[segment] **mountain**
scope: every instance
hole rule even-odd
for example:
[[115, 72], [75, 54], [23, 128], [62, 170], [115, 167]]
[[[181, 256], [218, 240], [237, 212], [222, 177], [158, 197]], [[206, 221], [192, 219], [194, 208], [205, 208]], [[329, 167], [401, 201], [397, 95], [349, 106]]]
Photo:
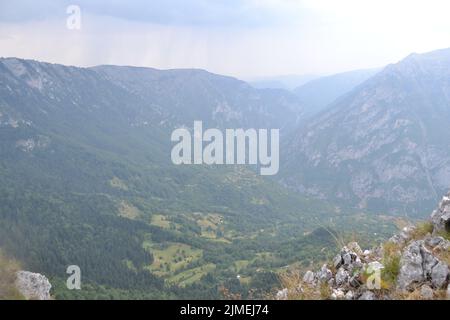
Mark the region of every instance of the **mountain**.
[[450, 150], [447, 145], [450, 138], [450, 55], [450, 48], [423, 54], [413, 54], [396, 64], [390, 65], [348, 94], [338, 100], [325, 111], [317, 116], [306, 125], [298, 129], [285, 146], [284, 183], [301, 193], [334, 200], [338, 203], [346, 203], [361, 209], [380, 213], [389, 212], [393, 214], [413, 216], [423, 216], [444, 193], [450, 186]]
[[[331, 211], [340, 226], [354, 220], [346, 214], [342, 214], [329, 204], [299, 195], [281, 186], [272, 179], [264, 179], [248, 166], [176, 166], [170, 161], [171, 131], [181, 126], [192, 127], [194, 120], [203, 120], [206, 126], [222, 128], [231, 127], [281, 128], [286, 133], [294, 128], [303, 110], [295, 95], [281, 90], [257, 90], [239, 80], [212, 74], [202, 70], [159, 70], [144, 68], [105, 66], [82, 68], [12, 58], [0, 59], [0, 232], [0, 247], [23, 263], [25, 269], [48, 276], [53, 286], [52, 294], [56, 299], [89, 298], [113, 299], [128, 298], [221, 298], [219, 287], [233, 288], [246, 297], [249, 287], [269, 291], [274, 283], [263, 279], [276, 279], [273, 274], [297, 258], [319, 257], [328, 254], [320, 241], [311, 242], [307, 235], [323, 224], [329, 224], [328, 218]], [[65, 286], [66, 268], [70, 265], [79, 265], [83, 276], [83, 291], [69, 291]], [[242, 277], [236, 285], [238, 272]]]
[[293, 91], [299, 98], [302, 103], [307, 107], [307, 114], [312, 115], [316, 114], [325, 109], [330, 104], [334, 102], [338, 98], [348, 93], [381, 70], [379, 69], [366, 69], [362, 70], [357, 70], [314, 79], [296, 88]]
[[304, 75], [289, 75], [270, 77], [263, 77], [251, 80], [248, 82], [254, 87], [260, 89], [280, 89], [292, 91], [296, 88], [301, 86], [306, 83], [315, 79], [319, 76], [310, 74], [306, 74]]
[[176, 70], [160, 70], [145, 68], [108, 66], [99, 66], [91, 69], [104, 79], [108, 80], [129, 93], [138, 96], [144, 100], [152, 103], [151, 108], [159, 113], [164, 120], [169, 121], [174, 125], [192, 125], [194, 120], [202, 120], [205, 124], [213, 127], [226, 128], [240, 127], [245, 128], [287, 128], [295, 125], [302, 113], [303, 107], [295, 95], [284, 90], [274, 89], [267, 89], [257, 90], [246, 83], [235, 78], [212, 74], [203, 70], [188, 69]]

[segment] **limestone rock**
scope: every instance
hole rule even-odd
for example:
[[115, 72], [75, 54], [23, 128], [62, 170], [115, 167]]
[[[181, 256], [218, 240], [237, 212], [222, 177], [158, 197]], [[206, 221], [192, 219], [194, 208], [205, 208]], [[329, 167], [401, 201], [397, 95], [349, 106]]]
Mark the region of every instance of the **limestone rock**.
[[338, 254], [333, 260], [333, 264], [336, 270], [337, 269], [342, 265], [342, 262], [343, 264], [342, 258], [340, 254]]
[[288, 298], [288, 290], [286, 287], [285, 289], [281, 290], [278, 291], [276, 295], [276, 300], [287, 300]]
[[359, 298], [359, 300], [376, 300], [375, 294], [371, 291], [365, 291]]
[[437, 258], [433, 255], [431, 251], [428, 250], [425, 246], [421, 245], [420, 247], [422, 258], [422, 265], [424, 277], [427, 278], [431, 277], [432, 270], [438, 263], [439, 262]]
[[444, 285], [448, 277], [449, 271], [449, 270], [448, 266], [444, 263], [440, 261], [432, 268], [431, 275], [431, 280], [434, 287], [439, 289], [440, 288]]
[[333, 275], [331, 271], [331, 270], [328, 269], [326, 264], [324, 264], [321, 269], [317, 274], [317, 277], [320, 282], [328, 282], [331, 278], [332, 280]]
[[354, 295], [353, 291], [348, 291], [345, 295], [345, 299], [348, 300], [352, 300], [354, 299]]
[[434, 228], [433, 234], [437, 234], [444, 231], [449, 232], [450, 232], [450, 192], [448, 195], [444, 197], [439, 206], [439, 208], [432, 213], [431, 220], [433, 224]]
[[433, 294], [433, 289], [428, 286], [429, 285], [424, 285], [421, 287], [420, 294], [423, 299], [429, 300], [433, 299], [434, 293]]
[[348, 272], [342, 267], [337, 271], [335, 278], [337, 287], [338, 286], [342, 286], [346, 284], [347, 284], [349, 276]]
[[37, 273], [33, 273], [26, 271], [19, 271], [16, 275], [16, 286], [19, 291], [26, 299], [31, 300], [51, 300], [50, 291], [52, 286], [47, 278], [43, 275]]
[[304, 276], [303, 278], [303, 282], [308, 283], [306, 284], [311, 284], [313, 283], [315, 278], [315, 274], [311, 271], [307, 271]]
[[332, 295], [331, 293], [331, 298], [334, 300], [341, 300], [345, 298], [345, 294], [343, 290], [341, 289], [334, 289]]
[[424, 278], [422, 265], [423, 261], [421, 253], [421, 247], [424, 241], [420, 240], [419, 241], [415, 241], [406, 247], [402, 255], [400, 263], [400, 271], [397, 284], [400, 290], [405, 290], [409, 289], [411, 285], [415, 283], [419, 283], [425, 280]]

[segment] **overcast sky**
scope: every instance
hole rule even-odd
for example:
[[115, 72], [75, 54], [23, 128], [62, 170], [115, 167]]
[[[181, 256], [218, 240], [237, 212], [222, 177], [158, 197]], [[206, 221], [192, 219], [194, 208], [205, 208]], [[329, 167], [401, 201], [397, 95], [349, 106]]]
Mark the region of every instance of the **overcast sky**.
[[[107, 64], [146, 66], [160, 68], [202, 68], [214, 72], [249, 79], [257, 77], [293, 74], [327, 74], [363, 68], [379, 67], [398, 60], [413, 52], [421, 52], [450, 47], [450, 1], [446, 0], [228, 0], [84, 0], [77, 1], [30, 0], [0, 0], [0, 56], [12, 56], [80, 66]], [[66, 27], [68, 6], [73, 4], [81, 7], [81, 30], [71, 30]]]

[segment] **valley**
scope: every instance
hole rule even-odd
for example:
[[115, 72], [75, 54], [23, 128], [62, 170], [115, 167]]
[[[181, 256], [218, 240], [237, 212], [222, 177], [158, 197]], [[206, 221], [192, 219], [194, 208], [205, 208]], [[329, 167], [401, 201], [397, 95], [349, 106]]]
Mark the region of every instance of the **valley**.
[[[448, 186], [447, 169], [448, 114], [447, 101], [448, 83], [446, 62], [450, 54], [445, 51], [423, 56], [413, 56], [376, 74], [318, 114], [312, 115], [299, 97], [285, 90], [256, 89], [238, 79], [212, 74], [202, 70], [172, 70], [111, 66], [80, 68], [13, 58], [0, 59], [0, 216], [0, 247], [32, 270], [46, 274], [54, 285], [52, 293], [56, 299], [179, 299], [265, 298], [280, 286], [279, 275], [288, 269], [318, 266], [348, 239], [357, 239], [364, 247], [384, 240], [397, 231], [400, 219], [415, 220], [428, 215], [437, 198]], [[208, 128], [257, 128], [280, 129], [280, 174], [272, 177], [261, 176], [254, 167], [246, 165], [174, 165], [171, 160], [171, 131], [183, 127], [190, 134], [195, 120], [202, 120]], [[83, 291], [72, 291], [65, 289], [66, 265], [79, 265], [83, 273]], [[434, 87], [417, 80], [416, 73], [425, 70]]]

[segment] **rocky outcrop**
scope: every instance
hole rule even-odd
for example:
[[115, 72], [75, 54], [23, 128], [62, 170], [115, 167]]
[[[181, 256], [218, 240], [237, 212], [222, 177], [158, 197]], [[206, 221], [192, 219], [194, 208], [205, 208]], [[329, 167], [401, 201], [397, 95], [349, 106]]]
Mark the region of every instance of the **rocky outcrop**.
[[16, 286], [20, 293], [28, 300], [51, 300], [50, 291], [52, 286], [49, 281], [46, 277], [38, 273], [34, 273], [26, 271], [18, 271], [16, 275]]
[[417, 285], [428, 286], [435, 289], [443, 289], [446, 284], [448, 285], [449, 270], [448, 261], [450, 246], [450, 242], [439, 235], [449, 233], [450, 213], [450, 193], [444, 197], [439, 206], [431, 215], [432, 232], [426, 235], [421, 239], [411, 241], [406, 247], [403, 252], [401, 260], [401, 266], [398, 281], [398, 289], [404, 291], [413, 290]]
[[436, 234], [442, 232], [450, 232], [450, 192], [448, 195], [444, 197], [439, 206], [439, 208], [432, 213], [431, 219], [434, 226], [434, 234]]
[[[449, 267], [450, 253], [450, 246], [448, 225], [450, 213], [450, 194], [441, 201], [438, 209], [434, 211], [429, 222], [420, 227], [410, 226], [404, 228], [399, 234], [392, 237], [383, 246], [363, 251], [357, 243], [353, 242], [342, 248], [329, 264], [324, 264], [318, 272], [307, 271], [303, 278], [303, 282], [295, 289], [302, 297], [314, 299], [318, 297], [339, 300], [365, 300], [388, 299], [418, 299], [429, 300], [439, 298], [445, 298], [450, 299], [450, 271]], [[289, 289], [284, 289], [278, 298], [289, 298], [290, 294]], [[329, 295], [324, 297], [320, 292], [329, 292]], [[309, 297], [301, 294], [309, 292]]]
[[448, 248], [449, 241], [445, 240], [442, 238], [429, 238], [426, 240], [417, 240], [408, 245], [403, 252], [401, 260], [401, 266], [398, 279], [398, 289], [405, 291], [413, 290], [416, 285], [426, 283], [436, 289], [442, 289], [445, 284], [446, 284], [449, 272], [448, 265], [439, 259], [434, 253], [438, 251], [440, 247], [437, 245], [433, 247], [428, 246], [427, 244], [439, 243], [439, 241], [446, 243], [446, 247]]

